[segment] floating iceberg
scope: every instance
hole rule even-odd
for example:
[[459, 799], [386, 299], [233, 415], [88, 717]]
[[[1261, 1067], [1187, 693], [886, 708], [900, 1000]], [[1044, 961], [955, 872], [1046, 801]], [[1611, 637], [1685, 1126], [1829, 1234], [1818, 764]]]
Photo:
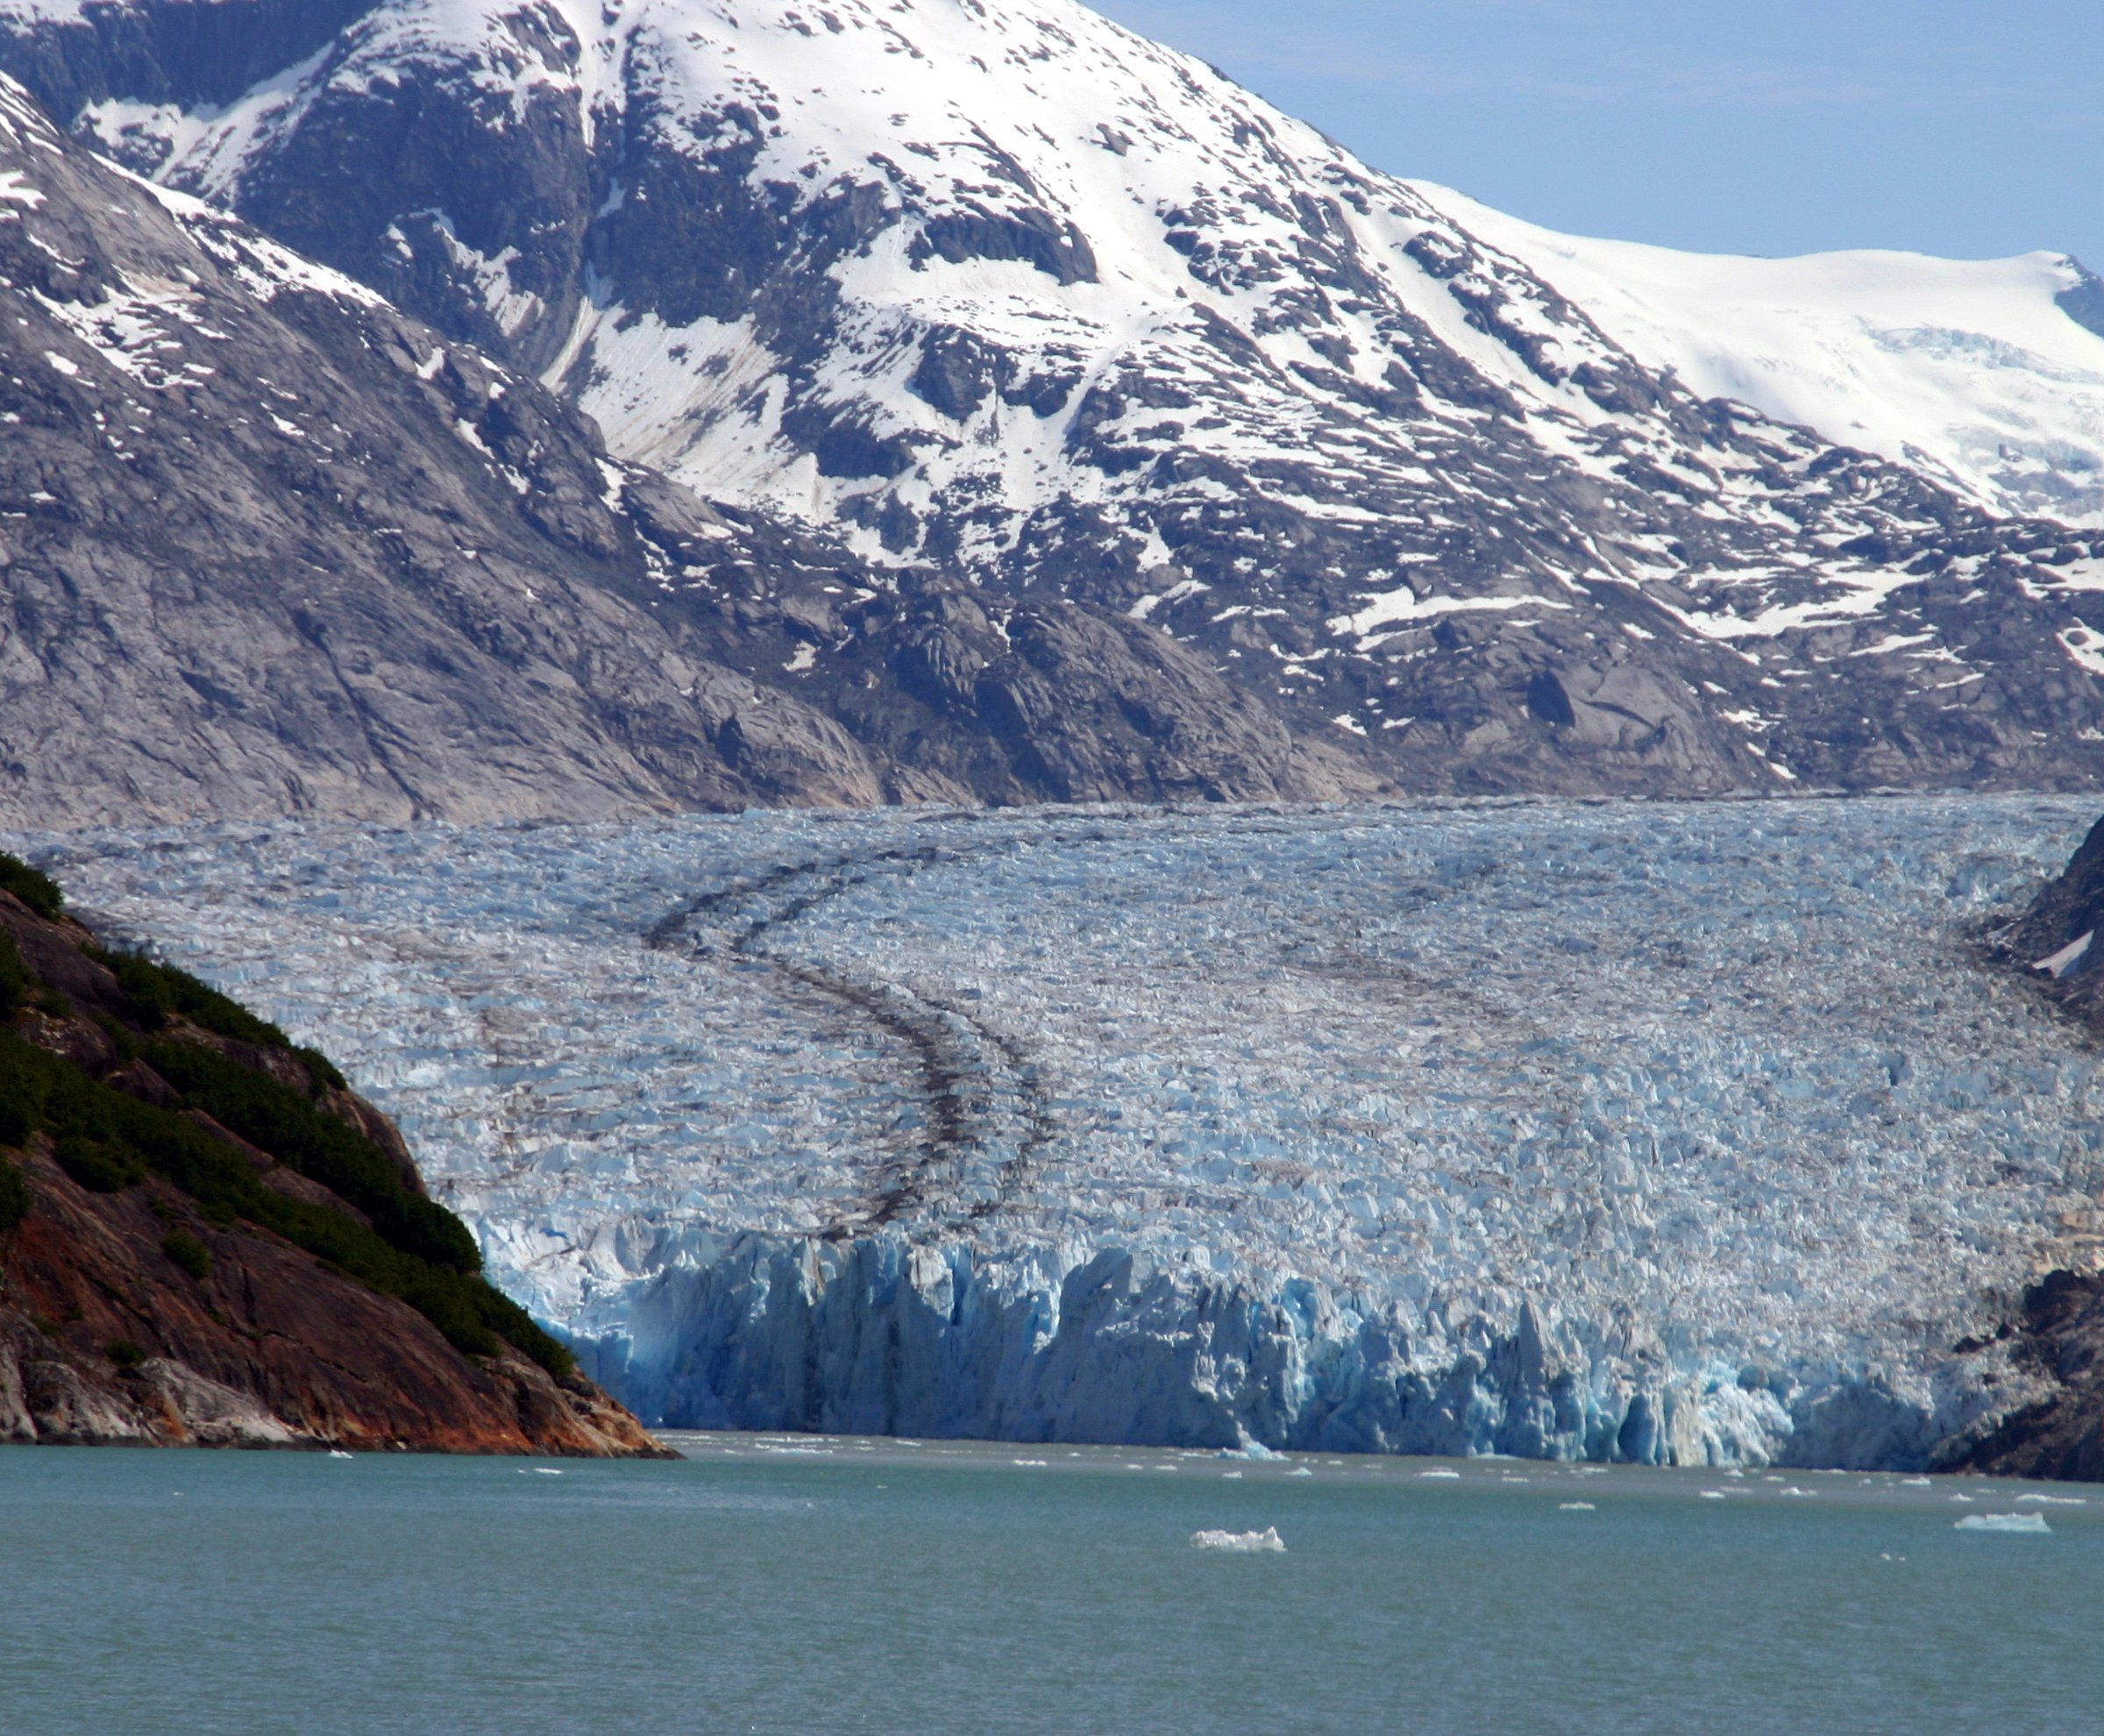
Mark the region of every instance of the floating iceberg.
[[664, 1426], [1699, 1464], [1920, 1466], [1943, 1441], [2031, 1392], [1993, 1335], [2003, 1309], [2104, 1188], [2100, 1058], [2044, 1004], [1972, 962], [1968, 933], [2014, 913], [2083, 832], [2087, 805], [2036, 796], [1696, 803], [1437, 802], [1374, 808], [742, 814], [595, 826], [225, 825], [0, 838], [59, 872], [79, 903], [323, 1046], [404, 1126], [435, 1192], [477, 1230], [492, 1277], [574, 1344], [587, 1371]]
[[1268, 1527], [1262, 1532], [1233, 1533], [1216, 1529], [1200, 1530], [1192, 1534], [1191, 1543], [1194, 1548], [1236, 1553], [1285, 1553], [1286, 1547], [1275, 1527]]
[[1963, 1516], [1955, 1521], [1954, 1528], [1961, 1530], [2029, 1534], [2045, 1534], [2051, 1531], [2044, 1514], [2032, 1513], [1985, 1513]]

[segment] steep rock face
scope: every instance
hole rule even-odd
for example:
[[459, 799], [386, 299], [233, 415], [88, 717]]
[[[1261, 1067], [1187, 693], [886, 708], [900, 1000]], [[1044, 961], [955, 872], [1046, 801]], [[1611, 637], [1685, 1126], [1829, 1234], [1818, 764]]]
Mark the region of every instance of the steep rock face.
[[[784, 668], [840, 601], [890, 595], [853, 557], [750, 512], [730, 517], [648, 473], [608, 463], [593, 426], [533, 383], [400, 316], [377, 296], [181, 196], [150, 190], [62, 139], [14, 87], [0, 87], [0, 815], [68, 822], [313, 813], [381, 818], [581, 817], [775, 802], [865, 805], [889, 800], [1162, 795], [1191, 785], [1239, 796], [1319, 796], [1357, 786], [1307, 775], [1261, 705], [1267, 753], [1230, 741], [1250, 703], [1205, 668], [1149, 701], [1164, 715], [1191, 711], [1184, 760], [1084, 743], [1081, 770], [1038, 772], [1030, 742], [971, 715], [948, 752], [920, 752], [895, 732], [864, 743], [835, 717], [849, 676], [799, 684]], [[879, 669], [907, 624], [881, 613], [864, 637]], [[707, 608], [667, 598], [675, 573], [707, 576]], [[1081, 725], [1060, 715], [1044, 730], [1050, 765]]]
[[2050, 1274], [2027, 1294], [2022, 1318], [2010, 1334], [2016, 1367], [2049, 1385], [2050, 1395], [2002, 1419], [1992, 1432], [1974, 1436], [1948, 1459], [1948, 1467], [1999, 1475], [2104, 1482], [2104, 1276], [2063, 1270]]
[[[2000, 1339], [2020, 1371], [2043, 1388], [2042, 1397], [1999, 1420], [1993, 1431], [1965, 1435], [1945, 1455], [1952, 1467], [2005, 1475], [2104, 1481], [2104, 1212], [2079, 1208], [2063, 1216], [2062, 1234], [2045, 1256], [2051, 1269], [2029, 1291]], [[2098, 822], [2060, 874], [2044, 886], [2020, 919], [1992, 935], [1992, 950], [2004, 961], [2027, 971], [2072, 1016], [2104, 1034], [2104, 957], [2094, 940], [2104, 921], [2104, 821]]]
[[[189, 9], [279, 68], [229, 102], [172, 8], [137, 0], [131, 26], [56, 0], [14, 0], [3, 53], [82, 132], [160, 179], [230, 207], [565, 394], [598, 417], [615, 452], [715, 495], [848, 531], [873, 564], [937, 566], [971, 580], [995, 614], [1050, 594], [1161, 625], [1286, 722], [1413, 788], [1694, 791], [1838, 785], [2075, 785], [2094, 777], [2104, 746], [2098, 635], [2082, 614], [2104, 568], [2093, 537], [2051, 523], [1999, 521], [1924, 476], [1687, 388], [1606, 335], [1578, 302], [1425, 190], [1377, 174], [1206, 68], [1061, 0], [836, 5], [381, 0], [323, 40], [252, 4]], [[826, 695], [870, 658], [848, 623], [811, 646], [792, 690]], [[661, 612], [720, 613], [721, 586], [679, 568]], [[151, 70], [97, 43], [167, 41]], [[949, 760], [940, 772], [978, 791], [991, 774]]]
[[1994, 936], [1994, 944], [2003, 957], [2037, 973], [2073, 1011], [2104, 1031], [2104, 947], [2097, 942], [2097, 930], [2104, 926], [2104, 821], [2098, 822], [2062, 872], [2044, 887], [2020, 921]]
[[[369, 294], [181, 197], [153, 194], [59, 140], [18, 95], [0, 94], [0, 304], [4, 304], [0, 541], [0, 705], [8, 718], [0, 812], [82, 819], [320, 811], [385, 817], [619, 813], [761, 800], [873, 801], [880, 787], [871, 763], [836, 726], [786, 696], [689, 656], [616, 587], [646, 582], [640, 537], [605, 502], [610, 485], [586, 434], [539, 389], [440, 344]], [[734, 728], [744, 747], [734, 766], [720, 745]]]
[[[0, 1441], [352, 1448], [608, 1456], [661, 1455], [665, 1450], [620, 1406], [576, 1374], [552, 1342], [465, 1270], [466, 1233], [430, 1202], [397, 1132], [316, 1058], [194, 981], [96, 948], [89, 931], [58, 914], [44, 884], [4, 858], [0, 894]], [[509, 1341], [461, 1313], [479, 1302]], [[281, 1156], [237, 1128], [281, 1146]]]
[[[82, 1190], [39, 1145], [20, 1161], [35, 1204], [0, 1255], [0, 1440], [17, 1442], [305, 1447], [608, 1456], [656, 1455], [657, 1445], [626, 1412], [576, 1377], [562, 1382], [516, 1353], [470, 1362], [412, 1308], [321, 1268], [302, 1250], [247, 1227], [213, 1226], [173, 1185], [151, 1181], [111, 1197]], [[208, 1274], [196, 1278], [163, 1251], [173, 1229], [187, 1234], [210, 1258]], [[135, 1345], [142, 1360], [113, 1362], [109, 1346]]]

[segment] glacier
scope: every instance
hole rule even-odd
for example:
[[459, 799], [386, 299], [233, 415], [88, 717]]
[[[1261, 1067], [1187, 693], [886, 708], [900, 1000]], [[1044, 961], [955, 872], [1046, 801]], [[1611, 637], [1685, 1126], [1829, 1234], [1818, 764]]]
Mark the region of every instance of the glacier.
[[615, 825], [239, 824], [9, 836], [103, 924], [217, 981], [333, 1056], [404, 1127], [435, 1192], [476, 1229], [493, 1277], [577, 1346], [588, 1372], [662, 1425], [1694, 1463], [1913, 1467], [2037, 1392], [1996, 1335], [2026, 1282], [2052, 1266], [2093, 1265], [2104, 1155], [2097, 1056], [2025, 983], [1980, 964], [1977, 935], [2014, 917], [2092, 817], [2067, 798], [2029, 796], [1662, 802], [1454, 800], [1361, 808], [743, 813]]

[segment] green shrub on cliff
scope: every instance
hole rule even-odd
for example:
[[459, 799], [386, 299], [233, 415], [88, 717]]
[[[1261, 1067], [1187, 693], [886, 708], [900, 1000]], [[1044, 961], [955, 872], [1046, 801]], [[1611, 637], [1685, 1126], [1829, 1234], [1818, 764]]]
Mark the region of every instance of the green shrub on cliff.
[[288, 1048], [290, 1041], [279, 1027], [262, 1019], [187, 971], [139, 953], [90, 947], [84, 950], [115, 975], [131, 1011], [143, 1027], [156, 1031], [179, 1014], [219, 1035], [263, 1046]]
[[368, 1140], [295, 1091], [218, 1053], [195, 1044], [168, 1042], [152, 1045], [146, 1053], [150, 1064], [196, 1106], [226, 1127], [342, 1197], [371, 1219], [376, 1230], [393, 1246], [437, 1266], [468, 1273], [480, 1270], [480, 1251], [462, 1223], [443, 1206], [410, 1192], [391, 1160]]
[[318, 1050], [309, 1047], [299, 1046], [293, 1051], [305, 1065], [317, 1089], [343, 1091], [348, 1089], [347, 1081], [335, 1064]]
[[177, 1113], [143, 1102], [95, 1081], [71, 1063], [9, 1033], [0, 1032], [0, 1121], [11, 1114], [23, 1139], [37, 1129], [51, 1134], [62, 1166], [86, 1187], [123, 1187], [149, 1171], [180, 1186], [210, 1220], [245, 1220], [274, 1232], [356, 1280], [410, 1304], [464, 1352], [488, 1355], [503, 1340], [560, 1377], [574, 1367], [568, 1351], [479, 1275], [480, 1253], [465, 1227], [441, 1206], [412, 1194], [382, 1152], [295, 1092], [210, 1049], [167, 1041], [150, 1046], [148, 1058], [193, 1106], [346, 1199], [373, 1220], [372, 1228], [326, 1205], [286, 1198], [266, 1188], [242, 1154]]
[[147, 1170], [141, 1155], [124, 1140], [107, 1141], [68, 1131], [59, 1135], [54, 1143], [54, 1156], [64, 1172], [79, 1185], [91, 1192], [115, 1193], [144, 1180]]
[[[284, 1032], [190, 974], [144, 955], [84, 947], [116, 976], [132, 1023], [160, 1036], [140, 1042], [120, 1020], [97, 1015], [126, 1060], [142, 1057], [195, 1109], [323, 1186], [364, 1215], [371, 1226], [327, 1204], [287, 1198], [264, 1185], [245, 1155], [177, 1111], [147, 1103], [101, 1083], [72, 1062], [0, 1028], [0, 1146], [23, 1147], [39, 1131], [48, 1135], [60, 1166], [81, 1186], [109, 1193], [156, 1175], [181, 1189], [210, 1223], [246, 1220], [283, 1237], [338, 1271], [416, 1308], [460, 1350], [488, 1355], [508, 1343], [560, 1377], [575, 1367], [569, 1351], [481, 1277], [480, 1248], [458, 1217], [416, 1192], [384, 1151], [302, 1093], [217, 1049], [167, 1033], [178, 1016], [222, 1036], [296, 1054], [316, 1089], [345, 1089], [343, 1075], [316, 1050], [293, 1048]], [[53, 881], [0, 852], [0, 885], [47, 916], [60, 912], [63, 897]], [[11, 941], [0, 933], [0, 1016], [37, 990]], [[161, 1243], [168, 1257], [200, 1280], [211, 1270], [211, 1254], [188, 1232], [173, 1228]], [[0, 1230], [19, 1220], [30, 1199], [20, 1170], [0, 1158]]]
[[48, 919], [59, 916], [63, 906], [63, 894], [56, 881], [10, 853], [0, 851], [0, 889], [11, 893], [37, 914]]
[[162, 1253], [173, 1263], [200, 1283], [209, 1275], [212, 1268], [211, 1254], [198, 1239], [186, 1230], [176, 1228], [169, 1232], [161, 1243]]

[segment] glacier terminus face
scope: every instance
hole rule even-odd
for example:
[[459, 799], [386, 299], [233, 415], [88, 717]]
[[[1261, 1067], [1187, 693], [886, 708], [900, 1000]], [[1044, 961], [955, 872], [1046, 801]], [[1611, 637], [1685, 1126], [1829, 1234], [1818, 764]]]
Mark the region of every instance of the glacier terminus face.
[[2090, 817], [2065, 799], [2013, 797], [1702, 803], [1430, 803], [1384, 808], [756, 813], [615, 826], [373, 827], [291, 823], [14, 837], [90, 909], [323, 1045], [402, 1124], [436, 1192], [476, 1227], [494, 1277], [566, 1334], [621, 1396], [665, 1423], [1668, 1461], [1912, 1465], [2031, 1395], [1994, 1335], [2022, 1286], [2047, 1268], [2095, 1263], [2082, 1233], [2104, 1176], [2096, 1057], [2027, 986], [1979, 963], [1976, 936], [2014, 915]]

